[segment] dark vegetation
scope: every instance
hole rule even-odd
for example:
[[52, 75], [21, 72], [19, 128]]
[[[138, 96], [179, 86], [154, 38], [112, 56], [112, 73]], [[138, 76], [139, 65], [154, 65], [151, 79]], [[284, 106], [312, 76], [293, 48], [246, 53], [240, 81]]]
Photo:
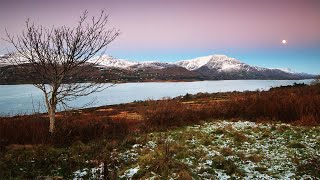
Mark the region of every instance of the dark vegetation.
[[[105, 83], [116, 82], [138, 82], [161, 81], [196, 81], [209, 79], [196, 72], [190, 71], [184, 68], [180, 67], [171, 67], [160, 69], [156, 69], [150, 68], [131, 70], [112, 68], [93, 67], [88, 65], [84, 68], [90, 68], [90, 76], [74, 77], [70, 78], [74, 82], [101, 82]], [[0, 67], [0, 84], [28, 84], [32, 83], [29, 77], [21, 76], [17, 71], [15, 66], [8, 66]]]
[[39, 144], [52, 143], [59, 146], [62, 145], [69, 145], [77, 141], [81, 141], [86, 143], [92, 140], [97, 140], [107, 138], [109, 139], [120, 138], [124, 136], [128, 133], [128, 128], [126, 124], [123, 119], [112, 120], [112, 119], [107, 117], [101, 118], [90, 117], [90, 119], [84, 118], [86, 117], [79, 118], [80, 115], [74, 114], [72, 115], [68, 115], [63, 118], [57, 118], [57, 131], [52, 138], [48, 132], [48, 128], [49, 122], [46, 117], [42, 116], [34, 116], [27, 118], [22, 116], [15, 119], [8, 120], [7, 118], [2, 118], [0, 122], [1, 124], [1, 142], [3, 145], [8, 144]]
[[274, 88], [268, 91], [245, 92], [241, 93], [237, 92], [229, 93], [203, 94], [191, 95], [188, 94], [183, 97], [179, 97], [174, 100], [148, 101], [142, 112], [147, 124], [152, 128], [175, 126], [182, 126], [182, 125], [195, 123], [207, 119], [242, 119], [261, 122], [262, 121], [279, 121], [285, 123], [292, 123], [302, 125], [309, 125], [311, 126], [320, 124], [320, 85], [309, 86], [302, 84], [297, 84], [293, 87], [289, 86], [286, 87]]

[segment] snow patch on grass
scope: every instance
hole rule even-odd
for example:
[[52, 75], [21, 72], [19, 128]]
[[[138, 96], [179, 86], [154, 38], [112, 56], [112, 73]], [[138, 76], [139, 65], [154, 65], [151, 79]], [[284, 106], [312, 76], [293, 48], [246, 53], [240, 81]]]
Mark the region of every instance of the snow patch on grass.
[[[132, 148], [119, 149], [116, 158], [119, 163], [118, 172], [120, 179], [158, 179], [188, 179], [191, 177], [195, 179], [306, 179], [317, 179], [315, 172], [306, 171], [300, 172], [299, 167], [309, 162], [309, 160], [320, 156], [320, 127], [298, 127], [285, 124], [266, 124], [243, 121], [234, 122], [226, 121], [217, 121], [213, 122], [181, 128], [164, 132], [157, 132], [144, 135], [136, 138], [136, 143], [130, 146]], [[75, 177], [80, 178], [84, 177], [90, 172], [100, 172], [87, 169], [79, 170], [74, 173]]]
[[102, 180], [103, 178], [103, 174], [102, 176], [104, 169], [104, 163], [102, 163], [97, 167], [91, 168], [90, 170], [87, 168], [81, 169], [83, 170], [78, 170], [74, 172], [74, 178], [72, 179], [77, 180], [87, 179], [86, 175], [90, 175], [91, 178], [89, 179], [100, 179]]
[[[300, 175], [297, 172], [297, 166], [302, 163], [306, 159], [314, 157], [320, 153], [319, 135], [320, 131], [319, 127], [310, 128], [304, 127], [297, 127], [286, 124], [262, 124], [246, 121], [231, 122], [227, 121], [217, 121], [200, 125], [196, 125], [166, 132], [165, 137], [162, 143], [167, 144], [170, 153], [171, 151], [173, 160], [180, 162], [189, 168], [189, 173], [194, 177], [201, 177], [201, 179], [228, 179], [233, 178], [256, 179], [290, 179], [295, 178], [302, 179], [309, 177], [308, 174]], [[145, 144], [143, 142], [140, 146], [134, 145], [130, 151], [135, 156], [121, 156], [123, 157], [132, 158], [133, 165], [141, 169], [146, 169], [137, 157], [144, 156], [149, 153], [164, 153], [158, 140], [164, 137], [162, 133], [152, 133]], [[173, 170], [169, 172], [169, 178], [178, 179], [174, 174], [179, 174], [179, 170]], [[129, 154], [127, 151], [121, 154]], [[154, 154], [149, 155], [154, 157]], [[124, 158], [125, 162], [128, 159]]]
[[121, 178], [132, 179], [133, 176], [139, 171], [140, 167], [138, 165], [137, 167], [131, 168], [126, 171], [125, 172], [122, 176], [119, 177]]

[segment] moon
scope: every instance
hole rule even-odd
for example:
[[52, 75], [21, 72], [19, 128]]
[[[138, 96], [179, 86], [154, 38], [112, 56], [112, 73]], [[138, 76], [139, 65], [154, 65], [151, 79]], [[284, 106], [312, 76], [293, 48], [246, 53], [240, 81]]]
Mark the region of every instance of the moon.
[[287, 42], [287, 40], [282, 40], [282, 44], [286, 44]]

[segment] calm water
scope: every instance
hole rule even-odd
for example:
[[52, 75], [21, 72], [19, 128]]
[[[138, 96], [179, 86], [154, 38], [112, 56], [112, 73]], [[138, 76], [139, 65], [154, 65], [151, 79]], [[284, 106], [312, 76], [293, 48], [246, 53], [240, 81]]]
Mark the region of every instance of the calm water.
[[[312, 80], [224, 80], [220, 81], [208, 81], [186, 82], [162, 82], [140, 83], [130, 83], [118, 84], [110, 88], [105, 89], [103, 92], [96, 93], [86, 97], [82, 97], [69, 103], [73, 107], [82, 107], [93, 99], [97, 99], [90, 105], [91, 107], [98, 106], [125, 103], [131, 102], [137, 100], [156, 99], [160, 99], [164, 97], [174, 97], [188, 93], [191, 94], [195, 94], [199, 92], [207, 92], [211, 93], [216, 92], [241, 91], [252, 90], [268, 90], [269, 88], [284, 85], [292, 85], [294, 82], [299, 83], [304, 83], [309, 84]], [[41, 91], [31, 85], [0, 85], [0, 114], [4, 115], [29, 114], [33, 112], [42, 112], [45, 110], [43, 104], [43, 99]]]

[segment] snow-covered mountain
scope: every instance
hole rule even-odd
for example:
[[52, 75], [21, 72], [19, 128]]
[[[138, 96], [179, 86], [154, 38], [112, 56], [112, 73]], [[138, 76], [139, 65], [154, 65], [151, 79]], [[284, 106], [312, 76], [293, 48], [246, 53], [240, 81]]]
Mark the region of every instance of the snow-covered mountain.
[[[96, 67], [97, 72], [95, 74], [97, 79], [102, 78], [110, 80], [116, 80], [123, 79], [126, 81], [146, 81], [169, 80], [211, 80], [244, 79], [309, 79], [314, 78], [317, 76], [304, 73], [297, 73], [289, 69], [272, 68], [268, 68], [253, 66], [251, 66], [236, 59], [223, 55], [210, 55], [187, 60], [183, 60], [171, 63], [152, 61], [132, 61], [123, 59], [119, 59], [106, 55], [104, 56], [92, 58], [89, 62], [96, 64], [97, 68]], [[5, 66], [10, 65], [10, 61], [8, 61], [9, 56], [0, 56], [0, 74], [4, 74], [6, 77], [10, 77], [10, 74], [14, 74], [14, 67], [6, 68]], [[16, 80], [13, 76], [9, 81], [8, 79], [4, 82], [9, 83]]]
[[9, 57], [10, 56], [4, 55], [0, 55], [0, 67], [7, 66], [11, 64]]
[[184, 68], [191, 72], [197, 73], [201, 79], [296, 79], [309, 78], [314, 76], [309, 74], [303, 73], [297, 73], [289, 69], [271, 68], [266, 68], [248, 65], [234, 58], [229, 57], [225, 55], [210, 55], [208, 56], [198, 57], [193, 59], [185, 60], [178, 61], [174, 63], [167, 63], [154, 61], [150, 61], [138, 62], [121, 59], [117, 59], [110, 56], [102, 56], [99, 60], [96, 58], [91, 60], [98, 63], [100, 67], [109, 68], [115, 68], [128, 70], [147, 69], [155, 69], [176, 68]]
[[268, 68], [253, 66], [244, 63], [234, 58], [229, 57], [225, 55], [210, 55], [208, 56], [204, 56], [189, 60], [184, 60], [176, 62], [175, 64], [183, 67], [191, 71], [196, 71], [205, 76], [209, 77], [214, 78], [218, 77], [222, 79], [292, 79], [307, 78], [314, 77], [314, 75], [303, 73], [296, 72], [288, 68]]
[[132, 66], [136, 65], [138, 63], [136, 62], [126, 60], [113, 58], [112, 56], [104, 55], [105, 56], [97, 57], [93, 58], [89, 60], [89, 62], [97, 64], [102, 67], [109, 68], [113, 68], [128, 69]]
[[91, 62], [97, 64], [101, 67], [110, 68], [116, 68], [129, 70], [140, 69], [149, 68], [160, 69], [175, 66], [175, 65], [171, 63], [167, 63], [154, 61], [142, 61], [144, 62], [131, 61], [123, 59], [117, 59], [111, 56], [105, 55], [104, 56], [92, 58], [89, 62]]
[[274, 71], [287, 73], [294, 74], [307, 74], [305, 73], [300, 73], [288, 68], [266, 68], [254, 66], [251, 66], [240, 61], [234, 58], [229, 57], [225, 55], [213, 55], [205, 56], [187, 60], [181, 60], [174, 63], [169, 63], [153, 61], [143, 61], [141, 62], [122, 59], [118, 59], [111, 56], [107, 56], [97, 57], [90, 60], [90, 62], [97, 63], [100, 67], [111, 68], [116, 68], [129, 70], [149, 68], [159, 69], [171, 67], [182, 67], [190, 71], [194, 71], [205, 68], [209, 70], [213, 70], [219, 72], [225, 72], [248, 71], [261, 71], [259, 72]]
[[298, 72], [289, 68], [272, 68], [275, 69], [280, 70], [291, 74], [295, 74], [308, 75], [308, 73], [300, 72]]
[[177, 66], [185, 68], [191, 71], [196, 70], [204, 66], [210, 69], [217, 69], [221, 71], [229, 71], [241, 69], [245, 64], [234, 58], [231, 58], [224, 55], [212, 55], [208, 56], [200, 57], [194, 59], [188, 60], [183, 60], [173, 63], [168, 63], [153, 61], [146, 61], [138, 62], [121, 59], [117, 59], [111, 56], [103, 56], [99, 58], [97, 57], [90, 60], [90, 62], [96, 62], [99, 66], [109, 68], [132, 69], [153, 68], [160, 69], [164, 68]]
[[18, 61], [20, 63], [27, 63], [27, 60], [26, 59], [22, 57], [17, 55], [18, 54], [3, 54], [5, 55], [0, 55], [0, 67], [16, 64], [15, 62]]
[[227, 57], [226, 55], [211, 55], [207, 56], [204, 56], [189, 60], [185, 60], [179, 61], [175, 63], [176, 65], [181, 66], [191, 71], [196, 70], [202, 67], [206, 67], [209, 69], [214, 69], [218, 71], [229, 71], [240, 70], [240, 69], [245, 67], [246, 64], [245, 64], [234, 58]]
[[300, 73], [298, 72], [297, 72], [289, 68], [273, 68], [271, 69], [279, 70], [289, 73], [295, 74], [296, 73]]

